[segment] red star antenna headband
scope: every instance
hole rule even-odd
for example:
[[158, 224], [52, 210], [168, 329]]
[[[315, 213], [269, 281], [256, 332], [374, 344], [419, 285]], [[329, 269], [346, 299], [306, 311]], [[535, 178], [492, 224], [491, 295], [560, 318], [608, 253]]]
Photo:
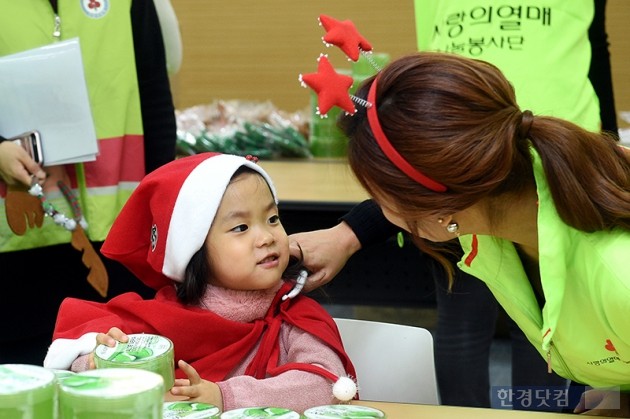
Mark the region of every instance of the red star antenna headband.
[[359, 53], [368, 61], [377, 72], [383, 69], [372, 59], [372, 46], [358, 31], [353, 23], [348, 20], [340, 21], [326, 15], [320, 15], [319, 19], [320, 25], [328, 32], [322, 38], [324, 44], [328, 47], [333, 45], [338, 47], [347, 55], [348, 59], [355, 62], [359, 60]]
[[323, 26], [327, 33], [321, 38], [327, 46], [336, 45], [347, 55], [349, 59], [356, 62], [359, 58], [359, 54], [362, 52], [372, 51], [372, 45], [360, 34], [353, 23], [350, 20], [340, 21], [326, 15], [319, 15], [320, 26]]
[[[327, 55], [320, 54], [317, 73], [300, 74], [299, 80], [303, 87], [310, 87], [318, 94], [318, 114], [322, 117], [326, 117], [327, 112], [334, 106], [338, 106], [350, 114], [356, 113], [353, 101], [367, 108], [372, 105], [365, 100], [349, 94], [349, 90], [353, 83], [352, 77], [337, 73], [328, 60]], [[319, 16], [319, 24], [328, 32], [321, 38], [327, 47], [334, 45], [338, 47], [347, 55], [348, 59], [357, 62], [361, 53], [378, 72], [382, 69], [371, 59], [372, 46], [358, 31], [353, 23], [348, 20], [340, 21], [323, 14]]]
[[[316, 73], [300, 74], [299, 80], [303, 87], [310, 87], [317, 93], [318, 101], [318, 113], [322, 119], [333, 106], [338, 106], [351, 115], [357, 113], [353, 101], [365, 107], [367, 111], [368, 123], [375, 139], [382, 151], [395, 166], [413, 180], [434, 192], [446, 192], [446, 186], [432, 179], [413, 166], [400, 154], [390, 142], [380, 124], [375, 104], [378, 75], [371, 84], [367, 100], [348, 94], [353, 82], [353, 78], [336, 72], [328, 60], [327, 55], [321, 54], [318, 60], [318, 68]], [[340, 21], [325, 15], [320, 15], [319, 21], [326, 31], [322, 39], [327, 47], [334, 45], [338, 47], [347, 55], [349, 59], [356, 62], [359, 58], [362, 54], [379, 73], [381, 69], [374, 61], [371, 56], [372, 46], [358, 31], [353, 23], [348, 20]]]
[[349, 94], [349, 90], [352, 86], [353, 82], [353, 78], [349, 76], [340, 74], [335, 71], [325, 54], [321, 54], [318, 59], [318, 68], [317, 73], [300, 74], [299, 80], [303, 87], [310, 87], [317, 93], [318, 99], [318, 108], [317, 112], [322, 118], [327, 116], [327, 112], [335, 105], [341, 108], [350, 114], [354, 114], [356, 110], [353, 103], [354, 100], [361, 105], [367, 107], [372, 106], [367, 101]]

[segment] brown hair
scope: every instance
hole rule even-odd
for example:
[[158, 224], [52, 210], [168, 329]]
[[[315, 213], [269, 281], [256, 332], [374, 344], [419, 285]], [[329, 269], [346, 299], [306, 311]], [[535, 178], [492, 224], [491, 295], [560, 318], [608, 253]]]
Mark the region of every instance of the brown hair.
[[[448, 188], [447, 192], [434, 192], [415, 182], [397, 168], [383, 153], [377, 144], [368, 123], [365, 108], [352, 115], [340, 116], [339, 124], [350, 139], [348, 153], [350, 166], [363, 186], [377, 200], [384, 197], [396, 203], [398, 211], [414, 232], [419, 221], [428, 217], [454, 213], [467, 208], [483, 199], [520, 193], [534, 184], [530, 146], [534, 146], [540, 156], [554, 202], [561, 219], [567, 224], [579, 230], [590, 232], [618, 227], [630, 229], [630, 159], [612, 137], [587, 131], [570, 122], [550, 117], [534, 116], [526, 138], [520, 133], [523, 115], [516, 102], [514, 89], [499, 70], [492, 64], [447, 53], [421, 52], [394, 60], [379, 74], [375, 100], [380, 123], [385, 134], [395, 149], [415, 168]], [[425, 251], [434, 256], [452, 273], [452, 268], [434, 247], [417, 239], [417, 244]], [[360, 88], [355, 95], [365, 99], [374, 78], [370, 78]]]

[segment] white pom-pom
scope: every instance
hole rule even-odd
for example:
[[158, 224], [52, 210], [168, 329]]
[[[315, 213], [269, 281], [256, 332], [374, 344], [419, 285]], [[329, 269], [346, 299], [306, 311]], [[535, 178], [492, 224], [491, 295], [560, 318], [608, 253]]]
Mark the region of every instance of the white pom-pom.
[[333, 393], [334, 397], [341, 401], [349, 401], [354, 398], [357, 392], [357, 386], [354, 380], [348, 377], [340, 377], [337, 381], [333, 386]]
[[35, 196], [37, 197], [41, 195], [43, 191], [43, 189], [41, 185], [37, 183], [36, 183], [32, 185], [28, 192], [29, 192], [30, 195]]
[[76, 229], [77, 224], [75, 220], [71, 219], [66, 219], [65, 223], [63, 224], [64, 228], [70, 231], [74, 231], [74, 229]]

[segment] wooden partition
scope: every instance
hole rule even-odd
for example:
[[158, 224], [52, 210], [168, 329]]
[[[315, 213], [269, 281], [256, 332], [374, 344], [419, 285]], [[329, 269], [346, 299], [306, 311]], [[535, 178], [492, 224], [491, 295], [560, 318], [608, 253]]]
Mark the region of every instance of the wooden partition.
[[[227, 1], [205, 0], [171, 0], [179, 19], [184, 45], [183, 65], [179, 73], [172, 78], [176, 105], [180, 109], [221, 99], [269, 100], [285, 111], [295, 111], [308, 107], [309, 92], [298, 84], [298, 74], [316, 71], [316, 59], [320, 53], [327, 53], [336, 68], [350, 67], [345, 57], [337, 48], [326, 48], [321, 41], [324, 31], [318, 24], [317, 17], [323, 13], [339, 19], [351, 19], [378, 52], [389, 53], [393, 58], [415, 51], [415, 29], [412, 0], [233, 0]], [[617, 111], [630, 111], [630, 39], [626, 30], [630, 17], [630, 0], [608, 0], [607, 23], [610, 40]], [[630, 125], [620, 121], [621, 127]]]
[[[617, 112], [626, 112], [630, 113], [630, 39], [627, 28], [630, 21], [630, 0], [608, 0], [607, 5], [607, 28], [609, 36], [614, 92]], [[619, 128], [630, 128], [630, 122], [623, 121], [619, 118]]]

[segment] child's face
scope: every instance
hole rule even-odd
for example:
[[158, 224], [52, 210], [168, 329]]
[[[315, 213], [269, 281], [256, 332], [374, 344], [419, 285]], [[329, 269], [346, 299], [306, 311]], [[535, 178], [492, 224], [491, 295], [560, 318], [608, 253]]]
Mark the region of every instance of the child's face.
[[261, 290], [276, 286], [281, 279], [289, 260], [289, 244], [288, 237], [278, 217], [278, 209], [267, 184], [260, 175], [247, 172], [234, 179], [227, 187], [206, 240], [206, 245], [211, 272], [210, 283], [231, 289], [246, 290]]

